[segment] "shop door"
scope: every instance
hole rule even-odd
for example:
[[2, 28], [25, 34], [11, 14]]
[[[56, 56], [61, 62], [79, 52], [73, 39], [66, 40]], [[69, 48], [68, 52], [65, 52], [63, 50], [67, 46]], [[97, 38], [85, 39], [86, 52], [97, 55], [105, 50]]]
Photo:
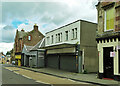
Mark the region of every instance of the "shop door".
[[113, 47], [107, 47], [103, 48], [103, 61], [104, 65], [103, 63], [104, 69], [104, 78], [113, 78], [113, 69], [114, 71], [113, 66], [113, 58], [115, 57], [110, 57], [110, 52], [114, 51], [113, 50]]

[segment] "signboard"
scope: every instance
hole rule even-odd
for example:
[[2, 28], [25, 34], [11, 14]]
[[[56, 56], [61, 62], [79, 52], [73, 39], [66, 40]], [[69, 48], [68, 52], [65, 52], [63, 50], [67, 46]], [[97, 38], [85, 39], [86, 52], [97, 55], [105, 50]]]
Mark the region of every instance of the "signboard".
[[114, 57], [115, 56], [115, 52], [110, 52], [110, 57]]

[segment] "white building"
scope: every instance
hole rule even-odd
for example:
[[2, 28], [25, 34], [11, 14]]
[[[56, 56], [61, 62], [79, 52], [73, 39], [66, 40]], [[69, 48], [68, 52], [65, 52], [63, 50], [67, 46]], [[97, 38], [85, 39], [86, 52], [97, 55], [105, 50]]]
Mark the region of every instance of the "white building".
[[82, 20], [78, 20], [76, 21], [71, 23], [56, 29], [46, 33], [45, 41], [46, 51], [47, 49], [46, 56], [46, 62], [45, 60], [46, 67], [50, 67], [64, 70], [76, 72], [81, 72], [85, 71], [90, 72], [97, 72], [98, 70], [98, 60], [96, 52], [97, 52], [96, 43], [95, 39], [96, 35], [97, 24], [95, 23], [90, 22]]

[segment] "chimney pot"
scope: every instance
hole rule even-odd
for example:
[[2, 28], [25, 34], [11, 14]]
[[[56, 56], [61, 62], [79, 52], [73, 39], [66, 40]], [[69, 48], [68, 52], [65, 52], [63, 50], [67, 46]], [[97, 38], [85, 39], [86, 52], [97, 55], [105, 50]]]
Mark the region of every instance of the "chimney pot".
[[24, 29], [20, 30], [23, 32], [24, 32]]
[[34, 30], [37, 31], [38, 31], [38, 27], [36, 23], [34, 26]]

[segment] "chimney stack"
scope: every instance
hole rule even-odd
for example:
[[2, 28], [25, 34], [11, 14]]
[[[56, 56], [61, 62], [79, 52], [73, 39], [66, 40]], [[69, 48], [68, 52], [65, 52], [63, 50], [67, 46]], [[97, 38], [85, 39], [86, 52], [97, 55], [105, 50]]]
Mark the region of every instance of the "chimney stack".
[[34, 26], [34, 30], [37, 31], [38, 31], [38, 27], [36, 23]]
[[20, 30], [23, 32], [24, 32], [24, 29]]

